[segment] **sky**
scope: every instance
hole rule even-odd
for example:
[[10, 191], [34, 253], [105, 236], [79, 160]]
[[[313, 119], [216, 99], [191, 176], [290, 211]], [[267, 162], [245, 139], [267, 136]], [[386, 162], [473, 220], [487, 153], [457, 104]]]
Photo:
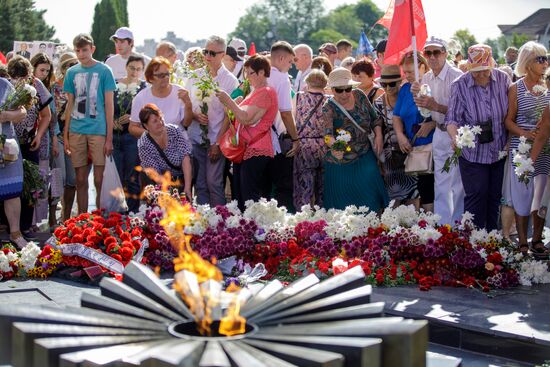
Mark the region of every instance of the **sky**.
[[[134, 33], [136, 45], [142, 45], [144, 39], [152, 38], [159, 41], [169, 31], [174, 31], [178, 37], [191, 41], [206, 38], [214, 34], [224, 36], [233, 31], [240, 16], [244, 14], [247, 8], [259, 0], [156, 0], [152, 1], [128, 0], [130, 27]], [[448, 39], [457, 29], [468, 28], [475, 36], [479, 42], [489, 38], [497, 38], [500, 34], [497, 24], [517, 24], [540, 8], [550, 8], [550, 0], [422, 0], [427, 22], [428, 34]], [[65, 43], [71, 43], [74, 36], [79, 33], [91, 31], [94, 7], [98, 0], [35, 0], [36, 8], [46, 9], [45, 20], [56, 28], [56, 37]], [[329, 10], [344, 4], [355, 3], [350, 0], [324, 0], [325, 9]], [[385, 12], [390, 0], [373, 0], [378, 7]]]

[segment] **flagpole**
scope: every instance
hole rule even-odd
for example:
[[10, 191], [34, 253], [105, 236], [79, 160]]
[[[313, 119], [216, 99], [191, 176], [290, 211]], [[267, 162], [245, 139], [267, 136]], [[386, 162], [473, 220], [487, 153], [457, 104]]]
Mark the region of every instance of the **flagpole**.
[[412, 44], [413, 52], [414, 67], [415, 73], [415, 79], [418, 83], [419, 81], [418, 60], [417, 53], [417, 49], [416, 36], [414, 22], [413, 4], [413, 0], [409, 0], [410, 19], [411, 25]]

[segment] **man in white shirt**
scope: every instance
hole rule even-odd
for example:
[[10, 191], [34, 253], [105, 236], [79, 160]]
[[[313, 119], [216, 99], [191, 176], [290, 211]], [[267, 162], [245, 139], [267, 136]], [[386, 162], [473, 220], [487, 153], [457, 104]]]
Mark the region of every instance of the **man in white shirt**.
[[127, 76], [126, 66], [129, 56], [133, 54], [138, 55], [143, 57], [145, 62], [145, 67], [147, 66], [151, 59], [144, 55], [138, 54], [133, 51], [134, 43], [134, 39], [133, 32], [127, 27], [120, 27], [110, 38], [115, 44], [117, 54], [112, 56], [106, 60], [105, 64], [110, 67], [116, 80], [123, 78]]
[[[277, 92], [279, 108], [279, 112], [274, 123], [274, 128], [272, 132], [272, 141], [276, 155], [270, 166], [270, 178], [274, 187], [274, 197], [278, 202], [280, 206], [285, 206], [289, 210], [293, 208], [293, 157], [299, 148], [299, 141], [296, 129], [292, 108], [291, 85], [288, 72], [292, 65], [295, 55], [293, 48], [288, 42], [282, 41], [278, 41], [271, 46], [271, 62], [272, 66], [270, 76], [267, 84]], [[292, 146], [288, 152], [282, 152], [278, 139], [280, 135], [287, 136], [287, 141], [290, 139]]]
[[306, 85], [305, 80], [306, 76], [310, 73], [311, 69], [313, 54], [311, 47], [305, 44], [299, 44], [294, 47], [295, 56], [294, 59], [294, 64], [298, 70], [298, 72], [294, 82], [293, 88], [296, 93], [305, 89]]
[[[188, 129], [189, 137], [193, 145], [194, 171], [196, 177], [195, 188], [198, 204], [209, 204], [213, 207], [217, 205], [225, 205], [225, 200], [223, 176], [225, 159], [220, 150], [218, 142], [225, 115], [225, 110], [223, 105], [213, 93], [208, 102], [202, 101], [196, 95], [197, 87], [193, 86], [197, 79], [190, 79], [188, 84], [194, 107], [193, 120]], [[224, 38], [213, 36], [207, 40], [203, 53], [209, 71], [202, 69], [197, 72], [202, 73], [209, 72], [218, 88], [230, 94], [239, 85], [236, 77], [226, 69], [222, 62], [227, 47]], [[207, 113], [204, 109], [203, 105], [207, 105]]]
[[[436, 123], [437, 127], [433, 136], [433, 150], [435, 185], [434, 212], [441, 216], [441, 224], [449, 224], [453, 225], [455, 221], [461, 219], [464, 208], [464, 191], [458, 166], [453, 166], [448, 173], [442, 172], [445, 160], [453, 154], [452, 143], [446, 129], [444, 120], [449, 100], [451, 83], [462, 74], [460, 70], [450, 65], [447, 61], [447, 43], [443, 40], [432, 36], [426, 43], [424, 47], [424, 54], [429, 64], [431, 70], [423, 76], [421, 84], [426, 84], [430, 87], [432, 96], [415, 97], [415, 102], [419, 108], [423, 107], [432, 111], [432, 118]], [[412, 94], [416, 96], [420, 89], [420, 84], [415, 82], [411, 87]]]

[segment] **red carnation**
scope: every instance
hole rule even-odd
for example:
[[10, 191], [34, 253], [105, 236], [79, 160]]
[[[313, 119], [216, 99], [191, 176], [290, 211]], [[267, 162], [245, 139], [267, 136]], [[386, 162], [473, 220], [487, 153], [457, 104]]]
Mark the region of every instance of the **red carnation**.
[[123, 247], [129, 248], [132, 249], [134, 248], [131, 242], [129, 241], [123, 241], [121, 245]]
[[113, 254], [109, 256], [113, 257], [112, 258], [120, 262], [123, 262], [122, 257], [118, 254]]
[[123, 241], [131, 241], [131, 236], [128, 232], [124, 232], [120, 235], [120, 239]]
[[131, 232], [131, 236], [134, 237], [140, 237], [142, 236], [142, 232], [141, 228], [135, 227], [137, 228], [133, 228]]
[[142, 241], [136, 240], [131, 240], [132, 244], [136, 251], [140, 249], [142, 245], [141, 242]]
[[70, 242], [75, 243], [83, 243], [84, 241], [84, 239], [82, 235], [80, 234], [76, 235], [73, 235], [72, 237], [72, 241]]
[[110, 234], [110, 232], [108, 228], [101, 228], [99, 231], [101, 232], [101, 236], [104, 237], [108, 237]]
[[132, 259], [133, 255], [133, 249], [126, 247], [122, 247], [119, 252], [120, 255], [124, 261], [128, 261]]
[[108, 246], [110, 244], [115, 243], [116, 245], [117, 241], [116, 238], [112, 236], [108, 236], [106, 239], [105, 237], [104, 244]]

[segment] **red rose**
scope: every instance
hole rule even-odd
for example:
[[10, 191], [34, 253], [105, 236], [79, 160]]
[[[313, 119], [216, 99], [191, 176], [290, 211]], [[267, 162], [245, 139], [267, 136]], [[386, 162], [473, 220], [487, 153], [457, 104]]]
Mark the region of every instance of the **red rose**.
[[129, 241], [123, 241], [121, 245], [122, 247], [126, 247], [132, 249], [134, 248], [131, 242]]
[[120, 246], [117, 245], [119, 244], [113, 243], [112, 243], [107, 246], [106, 251], [109, 254], [114, 253], [118, 253], [120, 250]]
[[83, 243], [84, 241], [84, 237], [80, 234], [76, 235], [73, 235], [71, 242], [74, 243]]
[[103, 228], [99, 230], [101, 232], [101, 236], [105, 238], [109, 236], [110, 236], [110, 232], [108, 228]]

